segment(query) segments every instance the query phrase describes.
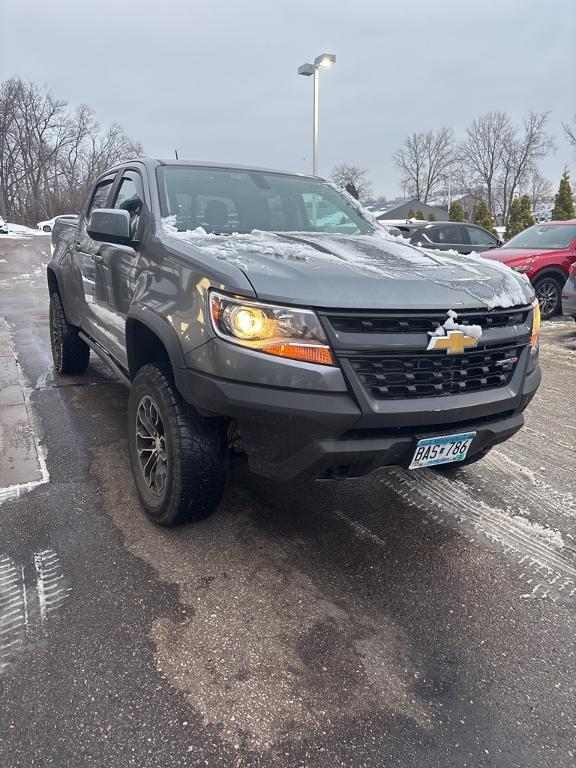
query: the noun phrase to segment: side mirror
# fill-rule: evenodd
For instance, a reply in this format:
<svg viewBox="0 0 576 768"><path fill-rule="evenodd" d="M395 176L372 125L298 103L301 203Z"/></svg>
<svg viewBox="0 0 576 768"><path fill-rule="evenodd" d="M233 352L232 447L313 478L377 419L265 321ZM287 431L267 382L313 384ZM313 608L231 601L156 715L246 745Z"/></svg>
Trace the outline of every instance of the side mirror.
<svg viewBox="0 0 576 768"><path fill-rule="evenodd" d="M502 239L498 239L497 243L497 247L501 247L504 243L505 241Z"/></svg>
<svg viewBox="0 0 576 768"><path fill-rule="evenodd" d="M86 229L89 236L96 241L107 242L123 245L134 245L134 242L131 237L130 230L130 215L126 210L116 209L94 209L89 216Z"/></svg>

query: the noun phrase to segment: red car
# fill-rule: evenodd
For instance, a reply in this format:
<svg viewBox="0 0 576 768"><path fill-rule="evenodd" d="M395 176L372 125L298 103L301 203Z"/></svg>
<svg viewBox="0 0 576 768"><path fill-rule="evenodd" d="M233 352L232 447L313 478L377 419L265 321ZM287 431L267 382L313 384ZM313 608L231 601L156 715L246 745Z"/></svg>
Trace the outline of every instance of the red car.
<svg viewBox="0 0 576 768"><path fill-rule="evenodd" d="M576 220L544 222L528 228L512 238L499 248L483 252L481 256L502 262L519 272L526 274L532 283L539 301L543 320L561 312L562 307L561 300L562 289L567 279L571 264L576 262Z"/></svg>

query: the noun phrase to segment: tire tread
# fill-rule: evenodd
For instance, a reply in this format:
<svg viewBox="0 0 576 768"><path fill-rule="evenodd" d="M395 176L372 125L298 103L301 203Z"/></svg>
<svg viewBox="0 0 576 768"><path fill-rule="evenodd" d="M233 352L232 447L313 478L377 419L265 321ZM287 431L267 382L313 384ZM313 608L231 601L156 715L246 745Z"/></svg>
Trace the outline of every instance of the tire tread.
<svg viewBox="0 0 576 768"><path fill-rule="evenodd" d="M51 294L50 301L50 321L51 343L54 365L58 373L69 375L80 374L84 373L88 365L90 353L90 348L78 335L78 328L69 323L65 314L60 295L56 291ZM60 360L55 347L54 336L57 332L60 337L62 349Z"/></svg>
<svg viewBox="0 0 576 768"><path fill-rule="evenodd" d="M131 463L139 495L148 514L160 525L170 526L204 519L214 512L219 503L225 488L227 472L227 454L226 431L222 420L217 418L205 418L196 413L182 398L175 385L171 369L168 364L148 364L140 369L133 383L129 405L129 430L134 420L140 396L138 390L142 384L157 391L168 416L168 424L164 426L172 431L173 452L169 459L172 465L168 500L161 507L160 514L151 508L139 487L140 471L130 435L129 439Z"/></svg>

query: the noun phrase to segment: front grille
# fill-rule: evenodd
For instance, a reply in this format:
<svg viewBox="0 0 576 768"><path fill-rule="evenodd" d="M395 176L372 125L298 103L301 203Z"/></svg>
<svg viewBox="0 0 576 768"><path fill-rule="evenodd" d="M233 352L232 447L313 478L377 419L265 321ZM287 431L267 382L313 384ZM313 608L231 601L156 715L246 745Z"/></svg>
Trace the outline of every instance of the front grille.
<svg viewBox="0 0 576 768"><path fill-rule="evenodd" d="M437 396L479 391L504 386L509 382L514 372L521 350L518 346L509 346L457 355L448 355L442 352L437 353L390 355L375 354L348 356L348 361L366 391L375 399L398 399Z"/></svg>
<svg viewBox="0 0 576 768"><path fill-rule="evenodd" d="M359 334L364 333L407 333L432 332L446 321L447 312L427 313L420 314L378 314L374 313L366 314L330 314L327 319L334 330L338 332ZM464 325L479 324L483 329L498 328L524 324L527 319L528 309L519 310L471 311L459 313L457 323Z"/></svg>

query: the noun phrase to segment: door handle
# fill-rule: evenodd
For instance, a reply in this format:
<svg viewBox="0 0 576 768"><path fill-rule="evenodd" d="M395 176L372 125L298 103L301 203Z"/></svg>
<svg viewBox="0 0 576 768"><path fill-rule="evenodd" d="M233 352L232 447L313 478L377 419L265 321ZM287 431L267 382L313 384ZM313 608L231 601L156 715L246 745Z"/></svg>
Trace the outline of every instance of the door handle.
<svg viewBox="0 0 576 768"><path fill-rule="evenodd" d="M99 264L103 263L103 256L99 254L95 254L93 258L93 259L95 263Z"/></svg>

